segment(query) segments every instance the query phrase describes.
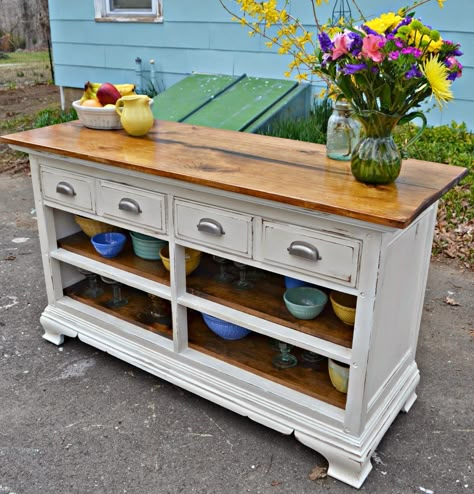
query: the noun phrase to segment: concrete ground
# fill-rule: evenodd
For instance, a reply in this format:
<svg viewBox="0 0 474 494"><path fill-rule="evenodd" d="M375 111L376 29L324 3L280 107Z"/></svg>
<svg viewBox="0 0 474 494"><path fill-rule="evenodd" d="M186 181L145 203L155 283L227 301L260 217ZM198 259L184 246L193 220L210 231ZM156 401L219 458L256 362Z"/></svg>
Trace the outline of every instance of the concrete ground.
<svg viewBox="0 0 474 494"><path fill-rule="evenodd" d="M296 441L211 403L73 339L67 339L61 348L43 340L39 319L46 302L32 192L29 177L12 178L0 175L0 494L131 493L135 494L202 493L234 494L249 493L295 494L316 493L353 493L357 490L331 478L312 481L307 477L314 467L326 465L324 458ZM417 360L421 372L418 399L409 413L399 415L383 439L373 458L374 467L360 492L391 494L427 493L444 494L474 492L473 411L473 383L474 273L432 262L426 295Z"/></svg>

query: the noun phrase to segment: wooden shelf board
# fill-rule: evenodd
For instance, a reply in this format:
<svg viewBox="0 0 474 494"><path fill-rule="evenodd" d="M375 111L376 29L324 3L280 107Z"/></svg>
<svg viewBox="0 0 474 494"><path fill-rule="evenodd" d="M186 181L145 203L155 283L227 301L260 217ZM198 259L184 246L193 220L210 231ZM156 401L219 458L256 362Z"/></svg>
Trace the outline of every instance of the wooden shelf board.
<svg viewBox="0 0 474 494"><path fill-rule="evenodd" d="M212 260L211 256L204 255L197 271L187 279L187 292L192 294L252 315L334 343L347 348L352 348L353 328L342 323L335 315L329 301L323 311L315 320L299 320L292 316L287 310L283 300L283 295L285 291L284 278L280 275L265 271L258 271L265 276L253 282L255 288L245 291L236 289L232 284L220 284L214 280L219 271L219 266Z"/></svg>
<svg viewBox="0 0 474 494"><path fill-rule="evenodd" d="M280 370L272 366L272 358L279 353L271 347L272 339L253 332L243 339L230 341L217 336L207 327L199 313L188 310L188 329L189 347L198 351L282 385L342 409L345 409L346 401L346 395L336 390L331 384L328 372L326 359L313 368L301 365L301 349L293 347L292 352L298 359L299 363L296 367Z"/></svg>
<svg viewBox="0 0 474 494"><path fill-rule="evenodd" d="M141 291L125 285L121 286L122 296L128 300L127 304L118 308L111 308L107 306L107 302L112 298L112 289L111 285L101 283L104 292L101 296L94 299L85 296L84 292L87 286L87 281L84 280L65 289L65 294L72 298L81 302L91 307L119 318L125 321L140 327L146 330L160 335L168 339L173 339L172 329L167 325L152 321L148 315L149 311L150 301L147 295Z"/></svg>
<svg viewBox="0 0 474 494"><path fill-rule="evenodd" d="M88 237L82 231L58 240L58 246L66 250L89 258L108 265L116 267L131 273L170 287L170 278L169 273L164 267L161 260L146 260L139 257L134 254L130 238L128 239L123 250L117 257L109 259L101 256L96 252Z"/></svg>

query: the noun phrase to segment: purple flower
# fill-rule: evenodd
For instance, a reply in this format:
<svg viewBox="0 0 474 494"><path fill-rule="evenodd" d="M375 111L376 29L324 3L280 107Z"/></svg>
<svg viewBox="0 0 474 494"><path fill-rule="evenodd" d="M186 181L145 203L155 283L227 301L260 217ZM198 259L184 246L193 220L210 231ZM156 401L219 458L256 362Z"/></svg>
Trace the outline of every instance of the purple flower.
<svg viewBox="0 0 474 494"><path fill-rule="evenodd" d="M400 38L396 37L394 43L395 41L395 45L399 48L402 48L404 45L403 41Z"/></svg>
<svg viewBox="0 0 474 494"><path fill-rule="evenodd" d="M328 52L332 50L333 44L330 38L327 33L323 32L320 32L318 36L321 49L324 51L322 52Z"/></svg>
<svg viewBox="0 0 474 494"><path fill-rule="evenodd" d="M412 18L410 17L405 17L395 28L392 32L394 34L396 34L398 31L400 27L410 24L412 22Z"/></svg>
<svg viewBox="0 0 474 494"><path fill-rule="evenodd" d="M449 75L448 73L447 79L453 82L456 78L461 77L462 73L463 66L462 65L454 56L449 56L444 62L444 63L449 70Z"/></svg>
<svg viewBox="0 0 474 494"><path fill-rule="evenodd" d="M346 36L348 40L347 47L349 51L350 52L355 56L359 55L360 52L362 47L362 37L357 33L353 32L349 32Z"/></svg>
<svg viewBox="0 0 474 494"><path fill-rule="evenodd" d="M401 53L407 55L412 55L416 58L418 58L422 55L422 51L418 48L414 47L406 47L401 50Z"/></svg>
<svg viewBox="0 0 474 494"><path fill-rule="evenodd" d="M412 64L411 68L410 70L406 72L405 76L407 79L423 77L421 71L417 68L416 64Z"/></svg>
<svg viewBox="0 0 474 494"><path fill-rule="evenodd" d="M321 65L324 69L327 65L327 64L333 60L331 54L327 53L325 53L322 57Z"/></svg>
<svg viewBox="0 0 474 494"><path fill-rule="evenodd" d="M444 40L444 44L446 48L448 48L447 52L447 56L459 56L464 55L462 54L464 53L459 50L460 46L459 44L454 45L453 41Z"/></svg>
<svg viewBox="0 0 474 494"><path fill-rule="evenodd" d="M398 51L393 51L389 53L388 56L390 60L397 60L399 58L400 52Z"/></svg>
<svg viewBox="0 0 474 494"><path fill-rule="evenodd" d="M346 64L342 70L345 76L346 75L351 75L362 70L368 69L367 68L367 64L363 63L359 64Z"/></svg>
<svg viewBox="0 0 474 494"><path fill-rule="evenodd" d="M371 34L376 36L380 36L380 34L366 25L362 25L361 29L367 33L367 34Z"/></svg>

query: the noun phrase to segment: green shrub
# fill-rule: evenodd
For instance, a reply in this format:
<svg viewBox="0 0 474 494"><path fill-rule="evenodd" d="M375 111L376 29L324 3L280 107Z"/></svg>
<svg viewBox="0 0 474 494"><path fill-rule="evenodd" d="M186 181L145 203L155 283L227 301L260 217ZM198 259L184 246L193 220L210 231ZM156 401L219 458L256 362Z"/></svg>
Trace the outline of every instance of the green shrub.
<svg viewBox="0 0 474 494"><path fill-rule="evenodd" d="M77 114L73 107L67 110L48 109L40 111L37 115L33 125L34 128L38 128L56 124L71 121L77 119Z"/></svg>

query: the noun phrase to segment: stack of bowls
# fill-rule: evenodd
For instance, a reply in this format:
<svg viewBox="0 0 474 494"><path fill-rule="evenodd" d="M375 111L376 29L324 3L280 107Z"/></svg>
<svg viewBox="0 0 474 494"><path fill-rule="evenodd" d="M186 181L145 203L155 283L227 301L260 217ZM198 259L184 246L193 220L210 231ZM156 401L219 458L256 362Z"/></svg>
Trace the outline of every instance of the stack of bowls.
<svg viewBox="0 0 474 494"><path fill-rule="evenodd" d="M130 231L130 235L132 240L132 244L135 255L141 258L148 260L160 260L160 251L163 247L167 245L167 242L141 233Z"/></svg>

